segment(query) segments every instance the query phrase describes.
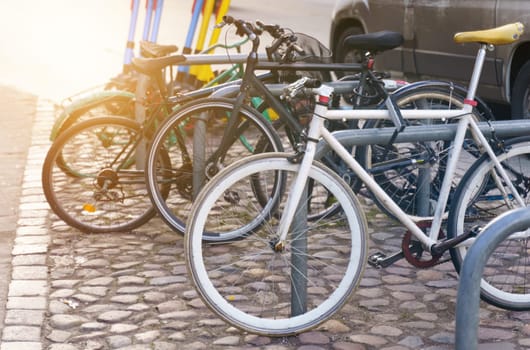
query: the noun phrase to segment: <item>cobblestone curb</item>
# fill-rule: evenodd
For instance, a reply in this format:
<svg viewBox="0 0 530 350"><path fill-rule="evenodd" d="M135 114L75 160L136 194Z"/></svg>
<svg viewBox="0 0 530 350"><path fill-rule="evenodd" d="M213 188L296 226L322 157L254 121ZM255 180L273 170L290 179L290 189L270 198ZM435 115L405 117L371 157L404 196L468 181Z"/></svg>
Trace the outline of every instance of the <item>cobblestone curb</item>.
<svg viewBox="0 0 530 350"><path fill-rule="evenodd" d="M12 273L8 291L8 298L6 306L5 326L2 332L2 342L0 346L0 350L43 350L42 337L42 327L44 322L49 288L48 279L47 250L50 236L44 226L49 208L41 189L41 174L42 162L49 145L48 136L54 113L54 107L48 101L38 100L37 108L32 130L32 141L28 153L24 174L15 241L12 250Z"/></svg>

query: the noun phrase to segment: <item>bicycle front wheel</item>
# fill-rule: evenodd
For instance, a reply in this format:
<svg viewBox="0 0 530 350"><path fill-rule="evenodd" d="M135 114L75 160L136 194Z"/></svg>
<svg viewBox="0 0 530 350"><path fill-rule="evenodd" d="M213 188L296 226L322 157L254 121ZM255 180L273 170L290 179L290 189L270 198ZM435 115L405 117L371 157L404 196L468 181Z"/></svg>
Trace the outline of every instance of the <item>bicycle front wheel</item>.
<svg viewBox="0 0 530 350"><path fill-rule="evenodd" d="M233 113L234 101L229 99L217 99L210 98L194 101L180 108L161 125L154 136L147 159L147 182L151 199L163 220L176 232L183 233L193 199L205 183L223 168L237 160L253 154L258 153L283 150L280 138L270 123L254 109L243 106L238 116ZM168 153L171 159L171 168L162 167L158 160L161 154ZM226 138L225 130L231 118L235 119L234 127ZM166 185L172 186L168 197L161 190Z"/></svg>
<svg viewBox="0 0 530 350"><path fill-rule="evenodd" d="M457 189L450 212L448 226L448 238L452 238L472 229L480 229L497 216L509 210L520 206L516 201L512 191L507 187L507 183L501 178L491 159L485 155L475 162L462 179ZM481 284L481 298L492 305L511 310L530 310L530 249L529 242L530 234L526 232L520 232L512 235L496 247L486 263ZM499 153L498 158L518 193L527 205L530 201L530 137L515 138L507 143L505 152ZM461 269L469 244L464 244L451 251L452 260L457 270Z"/></svg>
<svg viewBox="0 0 530 350"><path fill-rule="evenodd" d="M358 201L348 185L329 169L317 162L311 167L306 192L311 194L299 206L285 244L278 244L277 228L292 182L298 173L299 165L291 163L285 153L271 153L252 156L227 168L207 184L195 202L189 217L185 239L187 264L193 281L204 302L220 317L234 326L249 332L271 336L281 336L299 333L316 326L332 316L347 300L361 279L367 251L366 224ZM325 216L315 221L308 220L308 216L315 208L311 208L312 198L320 193L333 196L341 208L340 214ZM226 242L222 245L204 241L205 232L223 234L245 228L248 235L240 235L241 240ZM261 202L253 192L257 182L270 193L268 204ZM279 178L285 185L285 191L275 191Z"/></svg>
<svg viewBox="0 0 530 350"><path fill-rule="evenodd" d="M44 161L42 173L42 184L45 196L54 213L68 224L82 231L96 233L120 231L129 231L147 222L155 213L148 196L142 160L137 159L137 142L142 136L138 123L127 118L108 116L79 122L61 134L52 145ZM160 154L159 162L169 167L169 157L165 154ZM160 188L161 193L167 195L167 188Z"/></svg>

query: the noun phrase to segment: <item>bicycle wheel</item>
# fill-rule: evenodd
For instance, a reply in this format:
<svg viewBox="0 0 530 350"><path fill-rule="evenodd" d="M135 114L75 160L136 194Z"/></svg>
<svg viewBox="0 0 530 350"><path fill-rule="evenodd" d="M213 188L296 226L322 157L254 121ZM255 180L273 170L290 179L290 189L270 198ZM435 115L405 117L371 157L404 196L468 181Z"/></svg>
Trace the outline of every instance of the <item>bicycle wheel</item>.
<svg viewBox="0 0 530 350"><path fill-rule="evenodd" d="M42 172L42 183L46 199L57 216L70 225L82 231L97 233L119 231L129 231L145 223L156 214L149 200L143 170L136 161L136 142L142 135L139 125L130 119L110 116L91 119L78 123L60 135L52 145L45 159ZM159 153L159 162L169 167L169 157L163 153ZM60 156L68 166L68 172L56 161ZM161 188L161 193L167 195L167 188Z"/></svg>
<svg viewBox="0 0 530 350"><path fill-rule="evenodd" d="M505 182L501 179L490 158L484 155L475 162L462 179L455 193L450 212L448 226L448 238L452 238L474 228L484 227L487 223L502 213L519 206ZM486 263L481 284L481 296L483 300L493 305L510 310L530 310L530 255L529 236L527 232L521 232L511 236L496 248ZM506 150L497 156L519 194L527 205L530 201L530 137L520 137L507 142ZM451 257L457 271L461 268L469 245L464 244L451 250ZM506 200L502 195L506 191Z"/></svg>
<svg viewBox="0 0 530 350"><path fill-rule="evenodd" d="M190 214L185 238L187 263L194 284L205 303L220 317L234 326L249 332L271 336L281 336L299 333L316 326L336 313L347 300L361 279L366 258L367 244L365 219L359 203L348 185L329 169L316 161L311 168L308 179L313 189L306 189L311 195L305 205L299 205L285 245L278 245L277 228L288 191L275 191L277 181L280 177L288 190L300 167L288 160L289 155L284 153L270 153L252 156L225 169L208 183L197 198ZM321 218L317 221L307 221L307 215L313 210L310 197L317 195L316 187L326 194L331 192L341 206L341 214ZM221 235L245 228L249 234L243 239L219 245L204 240L204 232L216 232ZM260 181L262 188L267 188L271 196L266 206L260 203L253 192L255 181Z"/></svg>
<svg viewBox="0 0 530 350"><path fill-rule="evenodd" d="M277 134L270 123L254 109L243 106L224 150L219 148L229 119L233 117L234 100L218 98L218 99L209 98L194 101L180 108L158 128L150 147L147 159L147 180L150 198L163 220L176 232L183 233L193 198L207 181L223 168L234 161L255 153L270 151L282 151L283 147ZM170 154L172 168L161 167L158 161L161 152ZM168 196L161 192L162 182L172 187Z"/></svg>
<svg viewBox="0 0 530 350"><path fill-rule="evenodd" d="M369 146L358 147L356 155L360 163L370 172L381 187L407 214L424 217L432 216L439 196L447 162L451 147L451 141L432 141L430 142L417 142L385 144L377 144ZM444 86L432 86L428 85L417 87L395 95L396 102L401 109L458 109L462 108L465 96L453 91L450 85ZM466 140L462 154L464 161L459 168L453 180L453 193L459 178L463 175L468 166L478 157L478 151L471 140ZM392 121L387 120L369 120L363 128L370 128L393 127ZM443 120L408 120L408 125L425 125L429 123L448 123ZM389 216L393 217L389 210L376 197L372 196L374 201L379 208ZM483 120L482 112L476 110L473 115L476 120ZM483 112L489 117L489 109ZM420 200L420 194L425 197Z"/></svg>

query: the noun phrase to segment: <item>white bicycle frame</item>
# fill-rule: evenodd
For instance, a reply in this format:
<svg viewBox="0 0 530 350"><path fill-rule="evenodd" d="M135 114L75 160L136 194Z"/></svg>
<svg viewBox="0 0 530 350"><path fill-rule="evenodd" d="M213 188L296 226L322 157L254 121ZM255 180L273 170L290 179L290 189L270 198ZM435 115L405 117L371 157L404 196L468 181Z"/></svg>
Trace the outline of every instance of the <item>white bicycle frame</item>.
<svg viewBox="0 0 530 350"><path fill-rule="evenodd" d="M279 229L279 245L284 245L290 227L308 177L309 170L315 157L317 141L322 138L328 143L330 147L353 171L369 189L385 206L430 252L433 245L439 242L437 237L441 227L445 209L448 200L452 179L456 169L468 127L474 139L490 157L499 173L509 188L519 205L524 206L524 202L509 179L484 135L481 132L476 122L472 117L473 104L488 45L481 44L476 59L472 77L464 105L462 109L442 110L400 110L403 119L435 119L448 120L453 118L460 117L448 163L446 168L429 235L425 234L418 226L412 218L404 212L355 159L324 125L324 120L365 119L392 119L392 109L384 110L328 110L328 100L334 89L324 85L313 90L317 96L317 102L313 117L310 123L307 135L307 143L298 174L292 186L284 213L281 218ZM508 194L504 192L504 198L508 204ZM500 179L495 179L500 189Z"/></svg>

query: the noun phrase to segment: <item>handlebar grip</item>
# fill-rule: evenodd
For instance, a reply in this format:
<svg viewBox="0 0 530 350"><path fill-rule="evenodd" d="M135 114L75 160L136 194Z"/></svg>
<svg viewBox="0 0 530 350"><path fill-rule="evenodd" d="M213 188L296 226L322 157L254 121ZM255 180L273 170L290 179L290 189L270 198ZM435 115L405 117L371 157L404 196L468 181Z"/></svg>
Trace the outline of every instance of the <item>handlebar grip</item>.
<svg viewBox="0 0 530 350"><path fill-rule="evenodd" d="M231 16L226 15L222 17L222 21L226 23L227 24L233 24L235 21L235 19Z"/></svg>

